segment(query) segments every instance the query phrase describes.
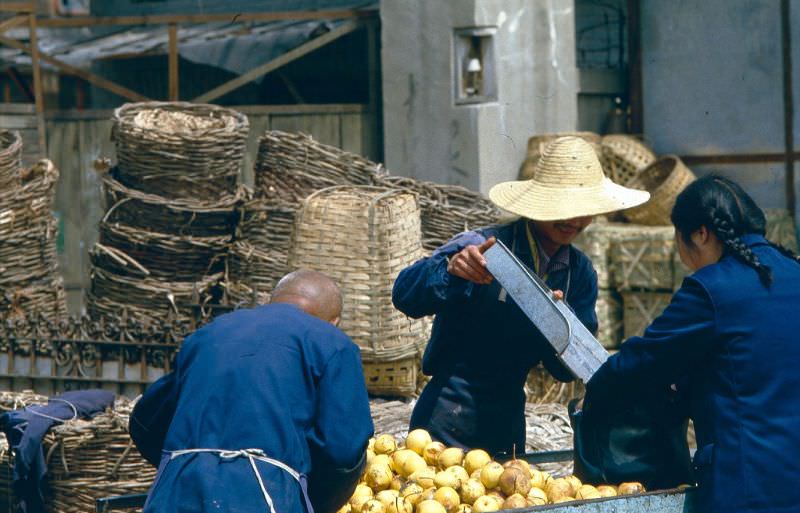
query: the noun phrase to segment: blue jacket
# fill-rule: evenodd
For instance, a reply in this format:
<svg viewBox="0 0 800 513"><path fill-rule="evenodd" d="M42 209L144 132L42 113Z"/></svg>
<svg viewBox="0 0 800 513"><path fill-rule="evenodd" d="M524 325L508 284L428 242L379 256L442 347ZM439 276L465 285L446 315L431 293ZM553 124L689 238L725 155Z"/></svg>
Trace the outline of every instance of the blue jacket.
<svg viewBox="0 0 800 513"><path fill-rule="evenodd" d="M393 302L397 308L413 318L436 314L431 336L423 357L423 372L434 377L422 393L413 412L411 427L425 427L438 439L449 445L482 448L492 452L511 450L513 444L523 451L525 435L524 408L524 385L529 370L540 362L560 381L570 381L573 375L558 362L550 346L510 297L503 297L500 285L495 281L489 285L477 285L447 273L447 259L468 245L481 243L491 236L503 241L527 266L534 267L524 227L525 219L513 223L462 234L436 250L431 257L422 259L400 273L393 287ZM565 291L567 302L589 330L596 331L597 321L594 309L597 295L596 275L587 256L570 247L570 269L552 273L547 280L549 287Z"/></svg>
<svg viewBox="0 0 800 513"><path fill-rule="evenodd" d="M329 469L351 469L360 463L373 428L358 347L338 328L287 304L273 304L223 315L186 339L176 359L175 370L148 388L131 416L131 435L143 455L160 466L144 512L226 511L233 512L268 511L264 496L249 460L245 457L225 458L213 453L192 453L169 458L172 451L203 448L232 450L261 449L266 456L280 461L309 478L313 496L314 481L329 480ZM278 513L307 511L302 486L282 469L256 459L256 465ZM339 485L344 489L356 485L357 473ZM315 502L316 513L326 513L332 505L321 507Z"/></svg>
<svg viewBox="0 0 800 513"><path fill-rule="evenodd" d="M670 304L641 337L632 337L600 368L587 385L586 409L613 409L632 399L640 389L683 383L680 390L687 394L690 414L695 424L698 448L694 458L703 512L797 512L800 508L800 391L800 265L782 255L758 235L746 235L743 239L763 263L772 269L774 281L770 289L762 285L755 271L732 256L725 256L717 263L702 268L685 280Z"/></svg>

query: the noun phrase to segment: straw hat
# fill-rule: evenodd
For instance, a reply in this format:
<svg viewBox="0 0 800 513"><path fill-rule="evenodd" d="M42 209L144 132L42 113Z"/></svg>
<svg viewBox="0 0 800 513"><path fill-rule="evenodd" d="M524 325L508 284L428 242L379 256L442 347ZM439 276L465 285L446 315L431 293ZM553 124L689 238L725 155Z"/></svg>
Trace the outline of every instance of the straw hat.
<svg viewBox="0 0 800 513"><path fill-rule="evenodd" d="M637 206L646 202L650 196L648 192L627 188L616 184L605 176L600 163L592 146L580 138L570 136L557 139L546 146L530 180L502 182L496 185L489 191L489 197L498 206L512 213L534 220L551 221L604 214Z"/></svg>

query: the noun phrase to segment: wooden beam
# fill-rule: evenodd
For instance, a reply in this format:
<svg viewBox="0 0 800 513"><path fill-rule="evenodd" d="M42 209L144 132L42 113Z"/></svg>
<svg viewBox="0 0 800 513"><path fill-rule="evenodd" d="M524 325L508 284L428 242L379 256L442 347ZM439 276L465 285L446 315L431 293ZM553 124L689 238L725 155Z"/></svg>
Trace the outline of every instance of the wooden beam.
<svg viewBox="0 0 800 513"><path fill-rule="evenodd" d="M233 91L238 88L249 83L270 72L295 60L352 32L362 26L358 21L348 21L335 29L305 43L279 56L274 59L251 70L193 99L192 102L201 103L207 103Z"/></svg>
<svg viewBox="0 0 800 513"><path fill-rule="evenodd" d="M168 29L168 45L169 49L168 58L168 68L169 84L168 97L170 101L178 101L179 97L179 76L178 34L177 23L170 23Z"/></svg>
<svg viewBox="0 0 800 513"><path fill-rule="evenodd" d="M36 113L37 127L40 157L46 157L47 153L44 112L44 102L39 51L38 45L37 28L37 19L35 13L29 14L29 33L30 49L33 77L34 97Z"/></svg>
<svg viewBox="0 0 800 513"><path fill-rule="evenodd" d="M0 24L0 33L3 33L11 29L24 24L28 22L28 16L16 16L3 20Z"/></svg>
<svg viewBox="0 0 800 513"><path fill-rule="evenodd" d="M106 89L131 101L149 101L150 99L143 95L95 74L73 66L42 52L38 52L40 60L58 68L68 74L76 76L99 87ZM15 48L28 54L32 54L31 47L11 38L0 36L0 44Z"/></svg>
<svg viewBox="0 0 800 513"><path fill-rule="evenodd" d="M776 163L785 162L787 157L786 153L758 153L756 154L728 154L706 155L686 155L680 156L681 160L686 164L690 166L695 165L722 164L753 164ZM792 161L800 160L800 153L796 152L788 153L788 158Z"/></svg>
<svg viewBox="0 0 800 513"><path fill-rule="evenodd" d="M35 12L36 8L35 2L4 2L0 4L0 12L30 13Z"/></svg>
<svg viewBox="0 0 800 513"><path fill-rule="evenodd" d="M308 20L354 19L374 17L378 14L376 10L365 10L344 9L338 10L262 12L202 14L179 14L131 16L54 18L42 19L38 24L43 27L73 27L121 25L164 25L172 23L181 24L187 24L221 22L262 22L286 20L293 20L297 21Z"/></svg>

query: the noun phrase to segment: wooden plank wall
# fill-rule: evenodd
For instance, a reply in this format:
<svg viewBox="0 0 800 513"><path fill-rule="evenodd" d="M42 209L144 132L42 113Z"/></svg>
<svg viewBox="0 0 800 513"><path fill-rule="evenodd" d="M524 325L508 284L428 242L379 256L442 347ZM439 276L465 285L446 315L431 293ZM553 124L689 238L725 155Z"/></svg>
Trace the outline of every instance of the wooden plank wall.
<svg viewBox="0 0 800 513"><path fill-rule="evenodd" d="M105 211L101 196L100 181L92 163L97 159L105 156L115 162L114 144L110 139L111 124L109 111L56 112L48 116L47 127L48 156L61 171L56 200L56 214L60 219L63 241L60 254L60 263L66 286L69 310L73 313L81 312L84 304L83 295L89 284L89 250L97 240L98 234L97 226ZM299 131L310 134L318 141L375 159L379 154L376 135L369 132L371 115L363 105L321 105L317 106L240 107L236 109L248 114L250 122L250 132L246 154L242 163L242 182L249 185L253 185L253 166L255 162L259 136L267 130ZM36 134L35 130L22 133L26 146L35 144ZM7 125L8 118L0 106L0 127L18 129L23 127ZM16 113L14 117L16 125L24 124L24 116Z"/></svg>

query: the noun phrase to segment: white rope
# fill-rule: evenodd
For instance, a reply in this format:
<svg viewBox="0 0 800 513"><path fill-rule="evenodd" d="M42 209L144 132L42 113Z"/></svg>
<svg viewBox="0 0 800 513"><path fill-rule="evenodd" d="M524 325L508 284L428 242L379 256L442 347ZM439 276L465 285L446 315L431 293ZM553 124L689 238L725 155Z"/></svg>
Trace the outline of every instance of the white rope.
<svg viewBox="0 0 800 513"><path fill-rule="evenodd" d="M267 505L271 513L277 513L274 506L272 499L267 490L256 464L256 460L264 462L280 468L286 472L302 485L299 473L281 461L267 457L263 450L255 448L232 450L202 448L171 451L170 460L182 455L198 453L210 453L217 454L222 460L232 460L240 457L247 458L253 470Z"/></svg>

